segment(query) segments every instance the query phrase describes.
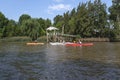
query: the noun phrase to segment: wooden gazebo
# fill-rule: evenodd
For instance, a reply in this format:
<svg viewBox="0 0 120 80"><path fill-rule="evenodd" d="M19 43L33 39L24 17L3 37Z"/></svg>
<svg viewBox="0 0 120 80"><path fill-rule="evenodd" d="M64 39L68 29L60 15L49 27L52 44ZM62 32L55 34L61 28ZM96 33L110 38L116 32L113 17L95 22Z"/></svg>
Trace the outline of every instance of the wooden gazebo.
<svg viewBox="0 0 120 80"><path fill-rule="evenodd" d="M59 29L55 27L51 26L47 28L46 31L47 38L47 42L51 42L49 41L54 42L55 42L57 38L58 31Z"/></svg>

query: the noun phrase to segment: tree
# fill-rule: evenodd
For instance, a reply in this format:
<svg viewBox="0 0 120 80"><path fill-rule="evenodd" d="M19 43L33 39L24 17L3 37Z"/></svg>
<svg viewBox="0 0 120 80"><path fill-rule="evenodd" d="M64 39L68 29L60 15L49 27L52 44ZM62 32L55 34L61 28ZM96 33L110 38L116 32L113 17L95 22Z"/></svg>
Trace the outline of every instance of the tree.
<svg viewBox="0 0 120 80"><path fill-rule="evenodd" d="M15 21L13 20L9 20L6 26L4 26L3 31L3 37L9 37L16 36L17 30L17 25Z"/></svg>
<svg viewBox="0 0 120 80"><path fill-rule="evenodd" d="M46 31L46 29L45 20L41 18L37 19L37 20L39 24L41 29L40 30L40 35L45 35Z"/></svg>
<svg viewBox="0 0 120 80"><path fill-rule="evenodd" d="M47 28L52 25L51 20L50 19L46 19L45 22L45 28Z"/></svg>
<svg viewBox="0 0 120 80"><path fill-rule="evenodd" d="M70 34L70 27L68 23L69 23L70 17L69 11L67 11L67 12L63 14L63 20L64 32L66 34Z"/></svg>
<svg viewBox="0 0 120 80"><path fill-rule="evenodd" d="M84 4L82 3L81 5L80 3L77 9L76 23L76 31L75 29L76 34L81 36L82 37L89 37L90 36L89 32L90 34L90 28L89 30L90 26L89 27L90 23L90 22L88 14L89 14L87 8L86 9L87 5L86 3Z"/></svg>
<svg viewBox="0 0 120 80"><path fill-rule="evenodd" d="M69 34L75 35L75 31L76 27L75 23L76 21L76 12L75 8L73 8L69 15L70 19L68 22L69 28Z"/></svg>
<svg viewBox="0 0 120 80"><path fill-rule="evenodd" d="M94 3L91 3L91 1L89 1L87 6L88 10L88 15L90 23L89 26L89 35L92 37L96 37L95 31L94 31L96 27L95 24L95 7Z"/></svg>
<svg viewBox="0 0 120 80"><path fill-rule="evenodd" d="M24 35L31 37L32 41L36 40L40 35L40 26L37 20L35 19L30 19L26 20L22 23L21 28Z"/></svg>
<svg viewBox="0 0 120 80"><path fill-rule="evenodd" d="M32 19L30 18L32 17L27 14L22 14L19 19L19 24L21 25L25 20Z"/></svg>
<svg viewBox="0 0 120 80"><path fill-rule="evenodd" d="M3 37L3 30L4 26L6 26L8 22L8 19L4 16L5 15L0 12L0 37Z"/></svg>
<svg viewBox="0 0 120 80"><path fill-rule="evenodd" d="M94 3L95 8L94 15L95 27L97 28L95 28L98 32L99 33L95 36L100 37L104 37L105 35L104 31L106 27L107 23L107 18L106 5L101 2L101 0L95 0Z"/></svg>
<svg viewBox="0 0 120 80"><path fill-rule="evenodd" d="M109 8L110 16L109 15L110 21L113 25L114 29L113 30L114 36L112 37L116 37L120 35L120 0L112 0L112 4L113 3L111 7Z"/></svg>
<svg viewBox="0 0 120 80"><path fill-rule="evenodd" d="M60 29L61 32L62 30L62 28L64 24L63 17L62 15L56 15L58 16L54 17L54 24L53 25Z"/></svg>

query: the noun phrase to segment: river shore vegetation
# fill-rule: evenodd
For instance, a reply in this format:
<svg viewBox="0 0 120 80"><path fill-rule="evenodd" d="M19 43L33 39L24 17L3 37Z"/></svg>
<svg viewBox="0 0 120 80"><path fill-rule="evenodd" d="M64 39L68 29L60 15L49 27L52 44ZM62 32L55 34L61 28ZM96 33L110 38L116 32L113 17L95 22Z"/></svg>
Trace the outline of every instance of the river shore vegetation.
<svg viewBox="0 0 120 80"><path fill-rule="evenodd" d="M33 18L28 14L24 14L24 13L20 16L18 21L15 21L11 19L8 19L1 11L0 14L0 39L3 40L8 38L13 37L17 40L15 37L20 37L18 40L19 41L19 39L26 40L30 40L33 41L37 39L39 39L39 37L47 35L46 34L46 30L49 26L53 26L57 27L61 33L63 28L64 28L64 33L67 34L73 35L77 35L81 38L108 38L111 40L120 40L120 0L112 0L112 5L108 8L105 3L102 3L101 0L96 0L93 2L89 1L85 3L78 3L78 6L70 11L63 13L63 15L57 15L54 17L53 24L52 21L49 19L37 18ZM25 37L22 36L26 36L31 38L30 39Z"/></svg>

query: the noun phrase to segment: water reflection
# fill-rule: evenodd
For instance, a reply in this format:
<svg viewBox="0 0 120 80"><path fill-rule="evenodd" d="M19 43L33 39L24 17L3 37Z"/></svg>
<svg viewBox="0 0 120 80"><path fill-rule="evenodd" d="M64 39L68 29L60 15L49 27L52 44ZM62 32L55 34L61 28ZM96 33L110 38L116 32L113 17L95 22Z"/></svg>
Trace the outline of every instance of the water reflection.
<svg viewBox="0 0 120 80"><path fill-rule="evenodd" d="M91 47L73 47L59 46L55 46L47 45L47 44L43 46L26 46L25 43L0 43L0 79L3 80L120 80L120 52L119 47L120 47L119 43L95 43L95 45Z"/></svg>

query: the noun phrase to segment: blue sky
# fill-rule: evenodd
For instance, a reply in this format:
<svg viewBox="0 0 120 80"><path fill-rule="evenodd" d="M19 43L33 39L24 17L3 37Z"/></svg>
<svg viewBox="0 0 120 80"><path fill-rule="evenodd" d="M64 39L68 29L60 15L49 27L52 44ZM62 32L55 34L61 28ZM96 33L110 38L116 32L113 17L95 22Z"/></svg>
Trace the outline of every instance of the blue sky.
<svg viewBox="0 0 120 80"><path fill-rule="evenodd" d="M16 21L18 21L19 17L23 14L27 14L29 15L33 18L42 18L46 19L48 18L52 20L53 20L54 17L59 14L61 15L65 12L72 9L72 8L76 8L77 7L79 3L84 2L90 1L88 0L0 0L0 12L2 12L8 19L12 19ZM101 0L102 2L107 4L108 7L112 5L112 4L111 0ZM91 0L93 1L95 0Z"/></svg>

